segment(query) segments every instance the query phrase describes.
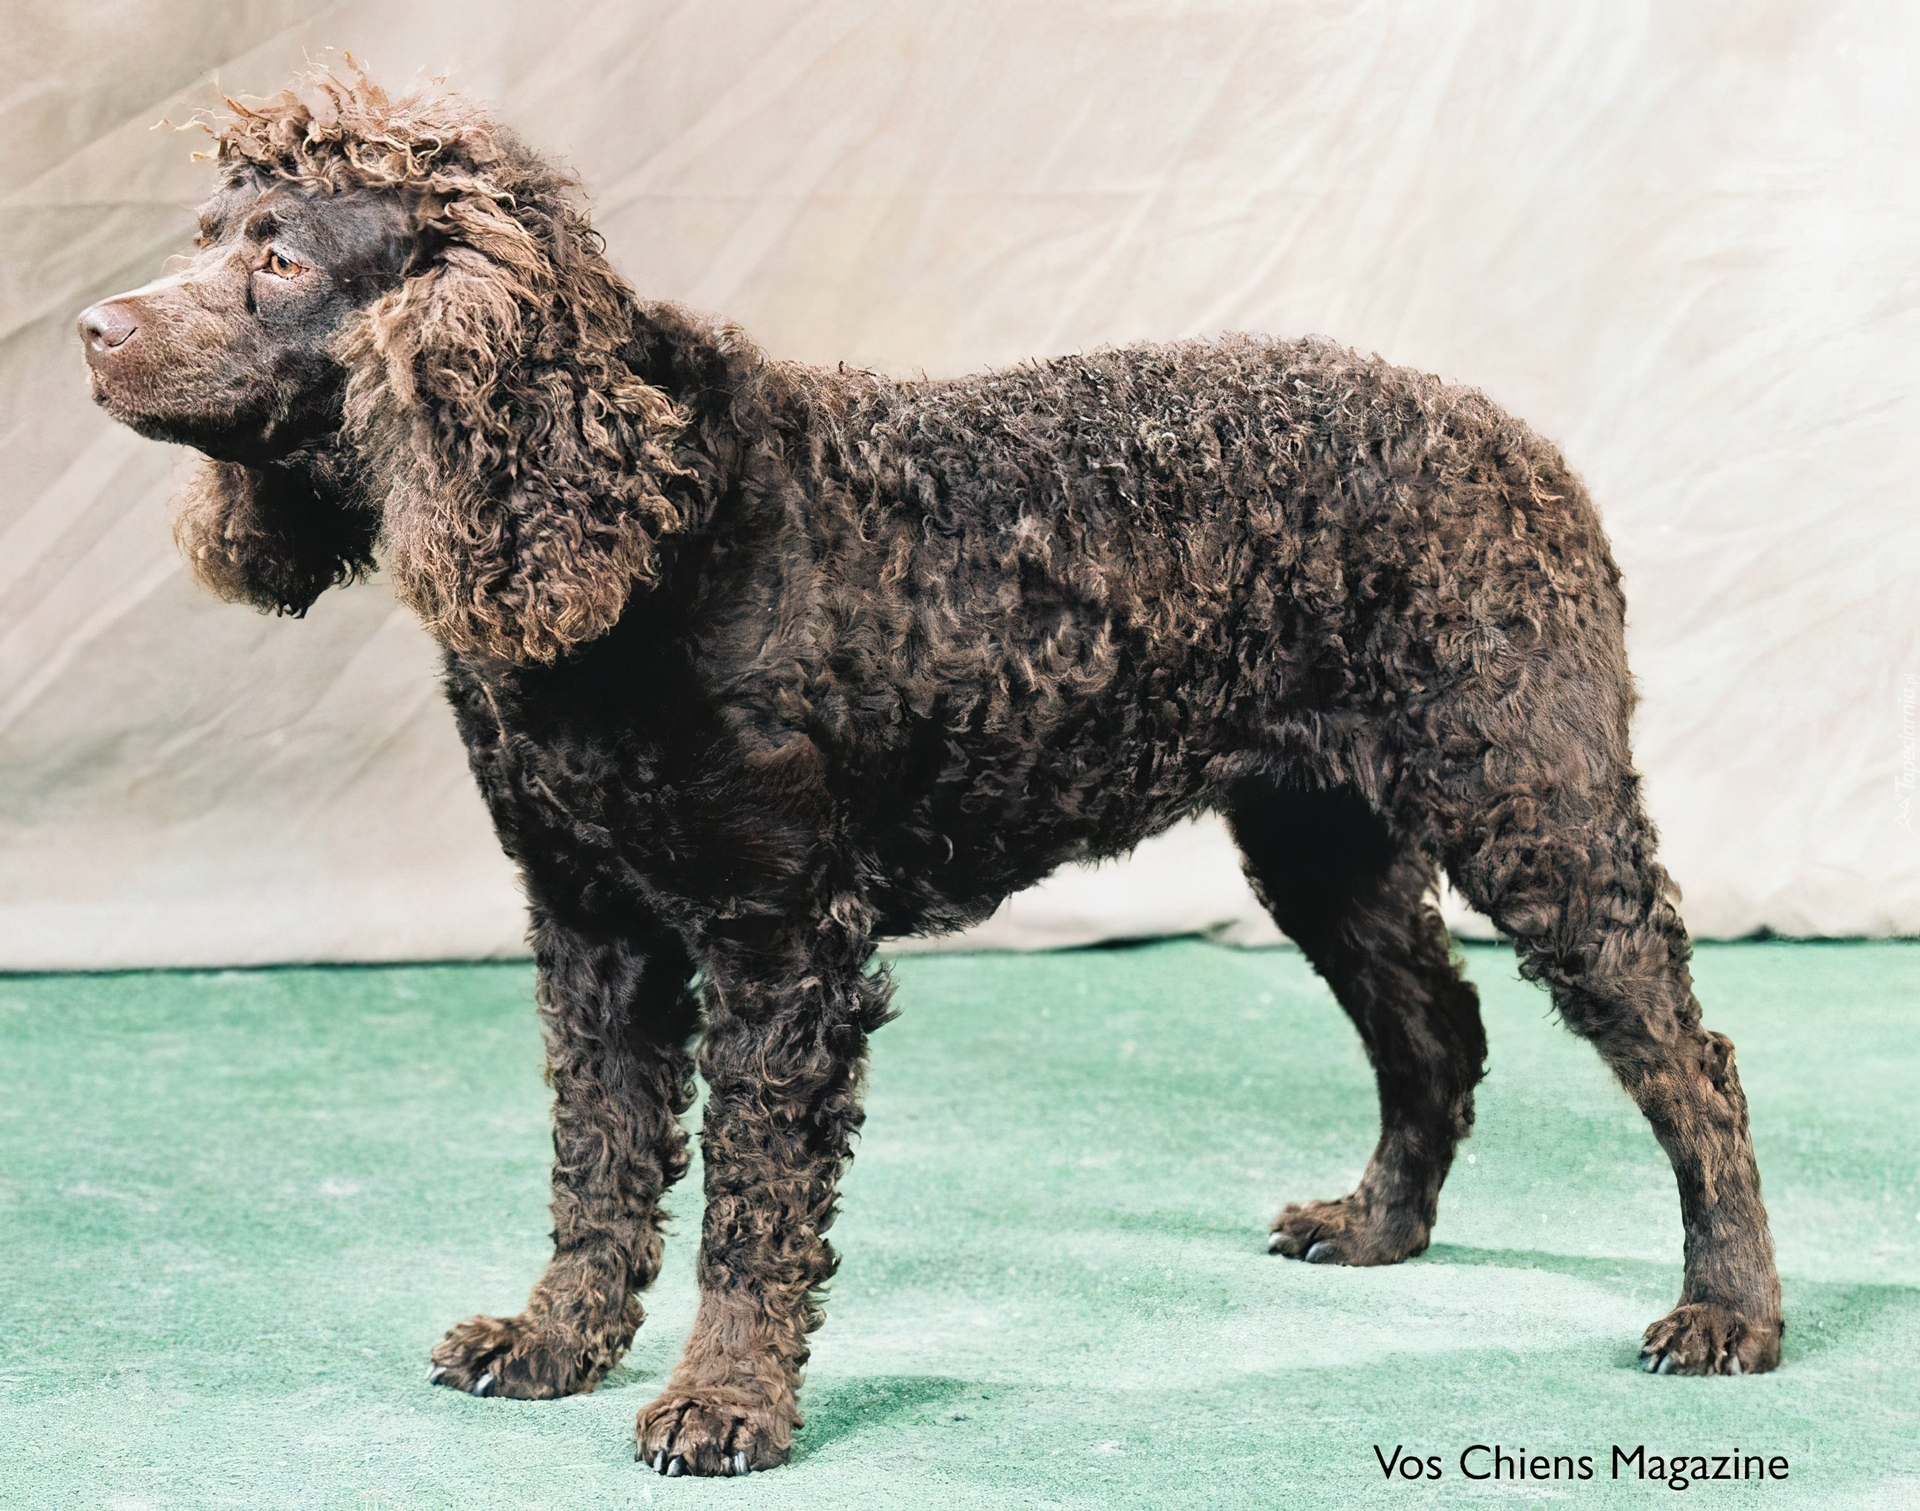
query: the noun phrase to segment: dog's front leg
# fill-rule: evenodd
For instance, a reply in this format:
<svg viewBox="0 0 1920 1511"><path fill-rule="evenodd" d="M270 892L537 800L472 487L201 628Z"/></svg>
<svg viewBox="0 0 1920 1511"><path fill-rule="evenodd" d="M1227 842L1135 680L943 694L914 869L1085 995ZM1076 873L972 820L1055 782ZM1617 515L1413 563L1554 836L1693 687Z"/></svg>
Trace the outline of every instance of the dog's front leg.
<svg viewBox="0 0 1920 1511"><path fill-rule="evenodd" d="M661 1263L660 1198L688 1167L687 1135L678 1118L692 1102L692 1063L686 1049L696 1020L690 961L680 941L669 933L568 926L536 909L534 939L548 1078L554 1088L553 1257L520 1316L476 1316L456 1326L432 1352L431 1380L476 1394L545 1399L591 1389L622 1356L643 1318L636 1293L652 1283Z"/></svg>
<svg viewBox="0 0 1920 1511"><path fill-rule="evenodd" d="M822 1290L837 1261L824 1235L835 1214L836 1186L861 1118L859 1101L867 1035L885 1019L889 982L862 970L870 947L858 906L843 898L830 916L753 943L716 948L707 965L707 1024L699 1064L709 1089L703 1136L706 1206L699 1266L700 1308L683 1356L661 1395L638 1414L637 1455L663 1474L730 1475L785 1463L801 1419L796 1400L810 1332L823 1321Z"/></svg>

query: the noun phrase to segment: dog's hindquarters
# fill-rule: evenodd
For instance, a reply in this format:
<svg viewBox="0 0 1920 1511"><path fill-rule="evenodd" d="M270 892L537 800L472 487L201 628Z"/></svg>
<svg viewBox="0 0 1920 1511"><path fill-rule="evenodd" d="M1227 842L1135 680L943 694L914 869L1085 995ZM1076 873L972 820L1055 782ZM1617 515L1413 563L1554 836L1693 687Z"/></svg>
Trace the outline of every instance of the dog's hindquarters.
<svg viewBox="0 0 1920 1511"><path fill-rule="evenodd" d="M1528 559L1504 543L1508 590L1518 572L1527 614L1454 641L1471 652L1454 663L1455 678L1421 708L1421 747L1409 753L1395 804L1400 825L1441 862L1456 890L1516 943L1524 976L1547 985L1563 1022L1593 1044L1646 1115L1676 1171L1686 1235L1686 1275L1680 1308L1647 1331L1648 1367L1692 1373L1758 1372L1778 1363L1781 1328L1779 1290L1742 1093L1727 1038L1703 1029L1689 974L1690 945L1632 767L1628 729L1633 694L1624 651L1624 604L1591 507L1563 467L1544 481L1565 502L1553 521L1560 534Z"/></svg>
<svg viewBox="0 0 1920 1511"><path fill-rule="evenodd" d="M1301 944L1359 1025L1381 1080L1382 1144L1360 1190L1345 1202L1290 1209L1275 1226L1279 1250L1359 1263L1415 1251L1426 1240L1419 1195L1444 1175L1452 1138L1464 1131L1484 1043L1446 958L1437 916L1423 900L1435 859L1463 897L1517 943L1525 976L1549 986L1561 1019L1595 1046L1648 1118L1676 1171L1687 1241L1682 1304L1646 1334L1648 1368L1695 1373L1765 1371L1779 1361L1780 1294L1731 1042L1703 1028L1688 969L1689 943L1642 804L1627 733L1632 700L1619 579L1591 503L1556 451L1476 395L1451 395L1387 490L1427 533L1426 546L1382 567L1381 582L1402 586L1373 609L1377 623L1329 621L1325 644L1391 646L1351 670L1370 691L1365 740L1347 768L1369 774L1380 817L1361 798L1242 785L1228 804L1255 880L1282 927ZM1384 1201L1402 1177L1393 1241L1343 1249L1342 1229ZM1396 1153L1395 1120L1429 1128L1424 1155L1414 1139ZM1312 765L1338 771L1344 753L1321 750ZM1284 835L1311 837L1292 859ZM1277 749L1260 757L1286 770ZM1441 1113L1461 1109L1453 1132Z"/></svg>
<svg viewBox="0 0 1920 1511"><path fill-rule="evenodd" d="M1738 1374L1769 1370L1778 1363L1782 1328L1779 1287L1742 1090L1728 1039L1703 1027L1689 972L1690 944L1641 803L1638 778L1624 760L1598 762L1596 770L1520 744L1445 774L1435 812L1445 831L1446 870L1461 895L1515 940L1524 975L1548 986L1563 1022L1594 1045L1648 1119L1675 1170L1685 1232L1685 1275L1679 1307L1648 1329L1644 1351L1649 1370ZM1540 728L1579 727L1543 715Z"/></svg>

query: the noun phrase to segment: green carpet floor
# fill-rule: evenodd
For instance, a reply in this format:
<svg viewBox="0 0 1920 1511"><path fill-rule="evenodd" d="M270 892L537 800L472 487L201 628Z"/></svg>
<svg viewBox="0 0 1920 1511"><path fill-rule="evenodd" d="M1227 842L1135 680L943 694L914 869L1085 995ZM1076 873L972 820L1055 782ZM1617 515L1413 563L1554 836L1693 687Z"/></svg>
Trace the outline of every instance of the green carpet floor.
<svg viewBox="0 0 1920 1511"><path fill-rule="evenodd" d="M1710 1021L1738 1041L1791 1319L1783 1369L1743 1381L1650 1378L1633 1367L1638 1333L1677 1295L1681 1238L1671 1177L1639 1115L1496 948L1467 952L1485 1000L1493 1056L1476 1134L1447 1187L1435 1244L1423 1258L1381 1271L1311 1267L1266 1256L1265 1223L1281 1201L1349 1190L1375 1131L1371 1082L1349 1026L1299 955L1175 943L1044 956L915 957L897 963L901 1017L875 1038L868 1122L834 1237L845 1259L814 1356L794 1463L741 1482L661 1481L632 1462L630 1423L667 1371L692 1314L697 1166L644 1330L624 1365L595 1395L547 1404L478 1400L424 1385L425 1353L447 1325L476 1310L514 1312L545 1259L546 1099L524 965L0 978L0 1504L10 1508L604 1511L631 1506L1349 1507L1513 1500L1575 1505L1673 1499L1667 1486L1609 1478L1609 1448L1785 1456L1789 1480L1694 1487L1712 1505L1920 1508L1920 944L1703 947L1696 972ZM1592 1482L1468 1482L1457 1461L1470 1443L1595 1459ZM1374 1447L1439 1457L1439 1483L1384 1481Z"/></svg>

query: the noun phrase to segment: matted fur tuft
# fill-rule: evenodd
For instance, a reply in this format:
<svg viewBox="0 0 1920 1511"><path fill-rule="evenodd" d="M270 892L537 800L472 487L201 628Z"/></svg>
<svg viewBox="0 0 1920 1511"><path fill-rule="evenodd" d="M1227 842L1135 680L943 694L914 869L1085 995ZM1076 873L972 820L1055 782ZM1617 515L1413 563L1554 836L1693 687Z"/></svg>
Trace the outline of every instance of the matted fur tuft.
<svg viewBox="0 0 1920 1511"><path fill-rule="evenodd" d="M299 617L328 587L346 585L374 571L375 515L322 502L307 471L276 467L263 469L208 459L199 466L181 498L173 533L197 580L225 600Z"/></svg>
<svg viewBox="0 0 1920 1511"><path fill-rule="evenodd" d="M575 177L544 161L470 102L427 88L394 99L358 72L347 79L323 70L267 101L227 101L234 114L216 130L217 156L234 179L257 174L329 193L365 188L399 190L410 202L427 264L369 308L337 351L348 370L343 441L364 463L363 492L382 507L385 555L397 592L449 648L514 661L547 661L611 628L635 587L656 578L655 540L686 523L668 486L683 473L672 452L688 417L627 365L636 337L636 303L580 209Z"/></svg>

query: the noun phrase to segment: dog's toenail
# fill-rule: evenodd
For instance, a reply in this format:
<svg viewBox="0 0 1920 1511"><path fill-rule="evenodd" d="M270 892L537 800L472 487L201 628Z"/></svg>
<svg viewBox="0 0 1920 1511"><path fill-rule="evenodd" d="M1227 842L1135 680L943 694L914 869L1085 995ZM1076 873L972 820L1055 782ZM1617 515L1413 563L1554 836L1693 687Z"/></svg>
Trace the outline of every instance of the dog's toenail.
<svg viewBox="0 0 1920 1511"><path fill-rule="evenodd" d="M649 1465L656 1474L664 1474L666 1457L664 1450L656 1452Z"/></svg>
<svg viewBox="0 0 1920 1511"><path fill-rule="evenodd" d="M1311 1263L1331 1262L1333 1256L1332 1245L1327 1241L1321 1240L1309 1247L1304 1256L1306 1262Z"/></svg>
<svg viewBox="0 0 1920 1511"><path fill-rule="evenodd" d="M746 1452L742 1450L734 1453L732 1461L732 1474L736 1476L745 1476L751 1472L751 1466Z"/></svg>
<svg viewBox="0 0 1920 1511"><path fill-rule="evenodd" d="M1280 1252L1285 1239L1284 1233L1276 1231L1270 1237L1267 1251L1271 1254Z"/></svg>
<svg viewBox="0 0 1920 1511"><path fill-rule="evenodd" d="M1664 1375L1672 1373L1675 1366L1674 1356L1670 1353L1662 1356L1657 1373Z"/></svg>
<svg viewBox="0 0 1920 1511"><path fill-rule="evenodd" d="M434 1365L429 1369L426 1378L428 1384L438 1384L447 1372L445 1366Z"/></svg>
<svg viewBox="0 0 1920 1511"><path fill-rule="evenodd" d="M490 1373L483 1373L471 1388L471 1393L476 1396L483 1397L490 1394L495 1383L495 1377Z"/></svg>
<svg viewBox="0 0 1920 1511"><path fill-rule="evenodd" d="M1657 1353L1651 1353L1644 1356L1644 1368L1646 1372L1657 1372L1661 1356Z"/></svg>
<svg viewBox="0 0 1920 1511"><path fill-rule="evenodd" d="M1743 1372L1740 1360L1736 1354L1729 1359L1726 1372L1730 1376L1740 1376Z"/></svg>
<svg viewBox="0 0 1920 1511"><path fill-rule="evenodd" d="M684 1475L685 1469L684 1459L677 1455L669 1461L665 1471L666 1477L680 1477Z"/></svg>

